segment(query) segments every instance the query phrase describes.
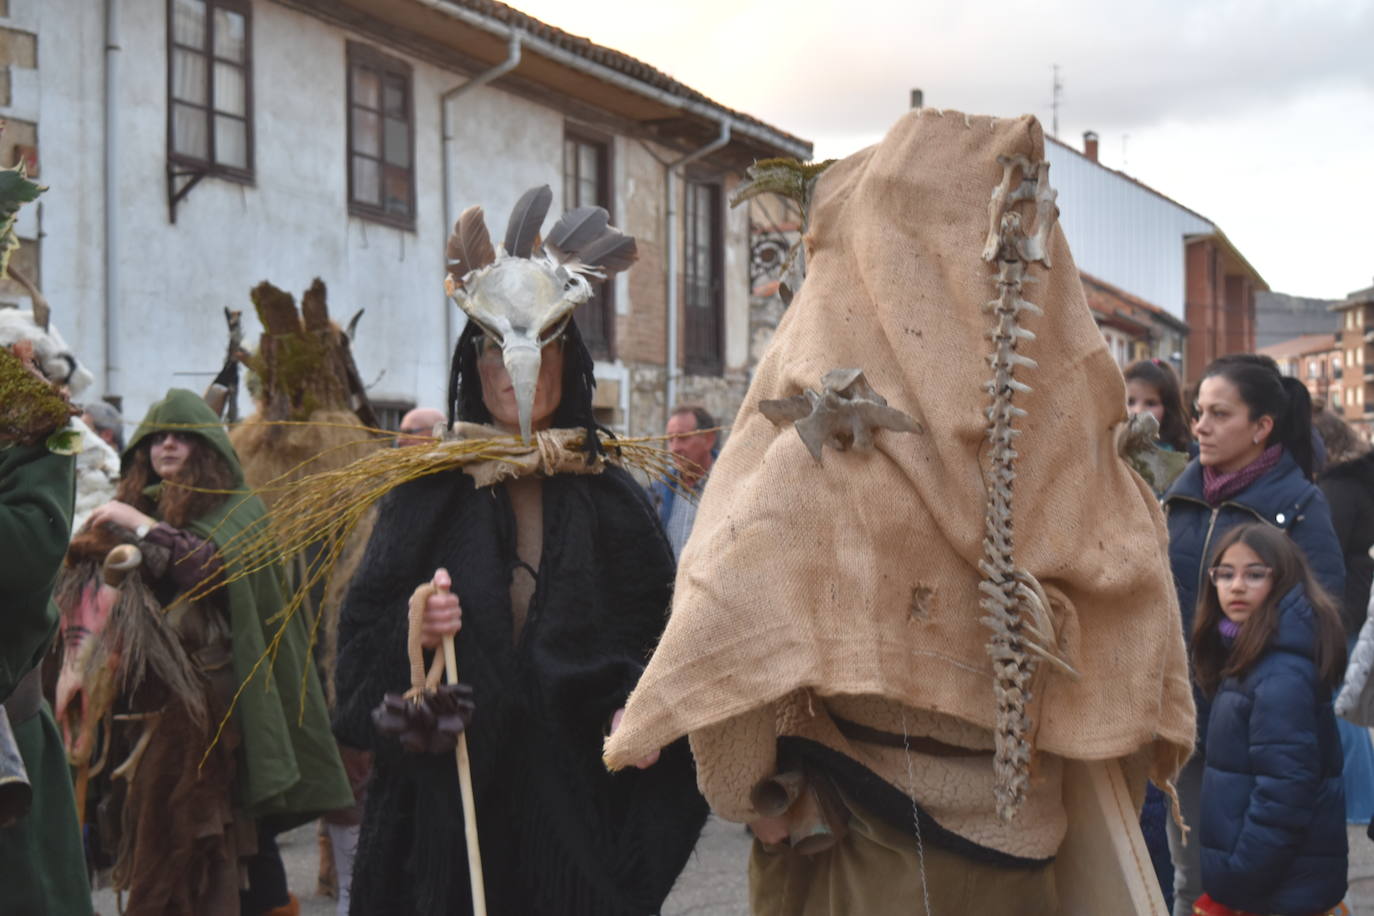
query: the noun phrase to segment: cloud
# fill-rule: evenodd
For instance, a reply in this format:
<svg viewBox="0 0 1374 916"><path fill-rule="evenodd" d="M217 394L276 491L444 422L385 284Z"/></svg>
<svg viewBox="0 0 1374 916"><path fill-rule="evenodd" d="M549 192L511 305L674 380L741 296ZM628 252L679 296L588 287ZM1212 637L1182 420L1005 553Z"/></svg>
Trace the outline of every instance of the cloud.
<svg viewBox="0 0 1374 916"><path fill-rule="evenodd" d="M1060 136L1073 144L1084 129L1100 133L1103 159L1218 222L1276 290L1333 297L1369 283L1368 233L1361 218L1374 207L1365 160L1374 143L1374 68L1368 63L1374 30L1374 0L1164 0L1114 5L1096 0L835 0L823 1L701 0L694 4L647 4L617 0L515 0L524 12L645 60L723 104L815 142L818 156L842 156L876 141L907 108L911 88L922 88L928 105L1004 116L1032 113L1051 126L1052 64L1061 66Z"/></svg>

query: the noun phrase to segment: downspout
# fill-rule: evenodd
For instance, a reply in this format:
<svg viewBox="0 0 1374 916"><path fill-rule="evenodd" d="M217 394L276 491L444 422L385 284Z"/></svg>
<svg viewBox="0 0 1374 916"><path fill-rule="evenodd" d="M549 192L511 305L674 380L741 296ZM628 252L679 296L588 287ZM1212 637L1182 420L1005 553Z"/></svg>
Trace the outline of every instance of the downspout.
<svg viewBox="0 0 1374 916"><path fill-rule="evenodd" d="M450 146L453 139L449 103L471 91L489 83L514 69L520 63L524 36L519 30L511 30L509 37L508 56L503 62L442 93L439 99L441 132L441 160L443 205L442 209L443 223L440 239L446 240L454 224ZM440 366L448 366L455 340L455 332L453 319L455 308L445 295L443 302L444 328L444 351Z"/></svg>
<svg viewBox="0 0 1374 916"><path fill-rule="evenodd" d="M667 250L666 287L666 299L667 347L665 359L665 410L671 412L677 404L679 333L678 231L677 180L678 171L693 162L727 145L731 137L731 120L720 120L720 133L712 142L667 164L666 169L666 187L667 201L665 221L665 234Z"/></svg>
<svg viewBox="0 0 1374 916"><path fill-rule="evenodd" d="M120 267L118 220L118 94L119 0L105 0L104 17L103 156L103 240L104 254L103 275L104 285L103 330L104 394L105 398L120 397L119 307Z"/></svg>

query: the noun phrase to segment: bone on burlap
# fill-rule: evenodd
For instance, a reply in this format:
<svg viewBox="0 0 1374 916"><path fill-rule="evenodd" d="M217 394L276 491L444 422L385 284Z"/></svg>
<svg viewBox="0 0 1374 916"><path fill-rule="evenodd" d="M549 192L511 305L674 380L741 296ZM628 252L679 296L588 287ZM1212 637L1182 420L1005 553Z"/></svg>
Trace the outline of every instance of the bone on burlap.
<svg viewBox="0 0 1374 916"><path fill-rule="evenodd" d="M1043 130L1035 118L997 119L924 109L905 115L880 143L831 166L818 183L806 246L808 274L760 364L713 471L680 563L669 624L605 750L608 767L622 768L677 739L808 687L819 695L868 695L955 716L991 731L995 714L992 671L978 590L985 529L989 355L996 268L981 258L989 228L989 199L1004 174L998 155L1044 159ZM1021 320L1037 336L1018 350L1039 363L1016 374L1034 390L1014 396L1022 410L1013 507L1016 564L1037 577L1052 601L1060 653L1081 676L1076 681L1043 662L1037 668L1029 707L1036 749L1083 761L1148 754L1156 783L1172 778L1193 749L1194 709L1162 515L1149 489L1116 452L1117 428L1126 421L1123 379L1091 317L1066 240L1057 226L1047 243L1052 269L1034 266L1023 296L1044 309ZM862 368L874 390L925 425L923 434L878 431L873 451L826 451L817 464L791 425L777 428L758 411L760 400L791 397L841 367ZM1030 222L1034 202L1019 205Z"/></svg>

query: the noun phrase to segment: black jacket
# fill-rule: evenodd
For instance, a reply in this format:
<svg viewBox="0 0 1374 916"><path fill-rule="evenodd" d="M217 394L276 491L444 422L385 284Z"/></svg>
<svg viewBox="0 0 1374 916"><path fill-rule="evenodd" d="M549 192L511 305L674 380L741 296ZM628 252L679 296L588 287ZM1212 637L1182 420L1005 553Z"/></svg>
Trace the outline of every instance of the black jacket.
<svg viewBox="0 0 1374 916"><path fill-rule="evenodd" d="M1335 596L1342 598L1342 618L1348 640L1357 637L1366 617L1371 585L1374 580L1374 561L1368 553L1374 542L1374 452L1358 458L1329 466L1319 478L1319 484L1331 508L1332 523L1344 557L1346 576L1344 592Z"/></svg>
<svg viewBox="0 0 1374 916"><path fill-rule="evenodd" d="M456 647L460 678L474 687L477 711L468 732L488 907L492 915L588 914L637 916L657 912L694 845L708 810L699 793L685 740L667 748L653 768L609 774L601 763L603 728L633 687L666 622L674 571L671 550L642 491L625 472L613 467L598 476L554 476L543 481L543 551L534 595L519 643L514 645L509 589L516 558L514 517L505 487L475 489L470 477L454 471L406 484L385 499L365 558L341 611L335 730L343 743L376 751L352 885L352 913L440 916L471 912L460 799L453 755L412 755L374 733L368 714L386 693L408 688L405 611L410 593L441 565L449 570L464 616Z"/></svg>

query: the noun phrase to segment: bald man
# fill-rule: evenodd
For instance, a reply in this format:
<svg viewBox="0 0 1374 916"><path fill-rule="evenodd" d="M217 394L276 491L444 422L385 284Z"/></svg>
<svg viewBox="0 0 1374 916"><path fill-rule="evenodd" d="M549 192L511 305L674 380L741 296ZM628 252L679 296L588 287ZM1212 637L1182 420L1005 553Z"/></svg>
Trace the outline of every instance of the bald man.
<svg viewBox="0 0 1374 916"><path fill-rule="evenodd" d="M403 416L395 443L395 447L402 447L423 444L431 441L434 427L447 421L444 415L438 408L418 407L409 411Z"/></svg>

